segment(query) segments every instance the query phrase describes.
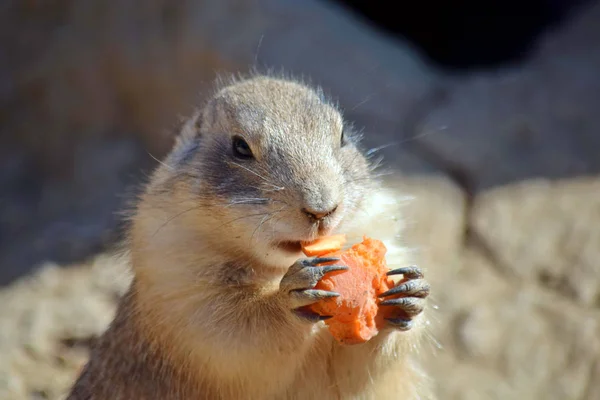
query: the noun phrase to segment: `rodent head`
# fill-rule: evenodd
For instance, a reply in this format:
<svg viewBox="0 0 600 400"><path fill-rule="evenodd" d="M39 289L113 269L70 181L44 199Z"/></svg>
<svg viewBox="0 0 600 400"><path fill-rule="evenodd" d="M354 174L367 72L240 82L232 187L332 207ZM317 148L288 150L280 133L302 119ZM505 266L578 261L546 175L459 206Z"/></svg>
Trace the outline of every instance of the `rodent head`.
<svg viewBox="0 0 600 400"><path fill-rule="evenodd" d="M319 91L290 80L259 76L231 84L218 91L208 102L184 127L173 150L157 172L148 193L159 195L168 212L162 219L169 218L169 225L201 234L196 240L207 242L216 247L252 256L271 265L281 262L281 257L298 258L301 241L313 240L319 236L332 234L357 212L371 184L369 163L356 146L357 137L345 123L340 113Z"/></svg>

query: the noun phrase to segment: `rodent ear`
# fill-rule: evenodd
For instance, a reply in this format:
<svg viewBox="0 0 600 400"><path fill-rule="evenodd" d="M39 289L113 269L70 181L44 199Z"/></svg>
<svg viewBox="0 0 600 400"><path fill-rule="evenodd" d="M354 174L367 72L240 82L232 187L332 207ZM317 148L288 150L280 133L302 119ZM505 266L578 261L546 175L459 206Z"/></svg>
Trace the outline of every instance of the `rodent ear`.
<svg viewBox="0 0 600 400"><path fill-rule="evenodd" d="M184 143L188 143L196 138L200 135L201 115L200 111L197 111L190 117L182 121L179 131L176 137L175 147L178 147Z"/></svg>
<svg viewBox="0 0 600 400"><path fill-rule="evenodd" d="M200 113L196 112L193 116L180 120L177 133L175 137L175 142L168 157L168 164L174 166L178 166L188 161L198 147L199 143L198 139L200 135L199 123Z"/></svg>

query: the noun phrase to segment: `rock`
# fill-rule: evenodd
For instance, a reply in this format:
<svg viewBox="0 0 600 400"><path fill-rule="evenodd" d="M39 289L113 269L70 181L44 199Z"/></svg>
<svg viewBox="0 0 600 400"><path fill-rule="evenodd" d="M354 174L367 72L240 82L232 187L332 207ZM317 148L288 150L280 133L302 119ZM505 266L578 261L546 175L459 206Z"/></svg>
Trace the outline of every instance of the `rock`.
<svg viewBox="0 0 600 400"><path fill-rule="evenodd" d="M49 264L44 266L31 276L20 280L0 292L0 301L3 305L0 311L0 355L0 399L23 400L38 397L46 399L61 399L88 358L88 342L103 332L111 321L115 311L117 296L123 293L130 279L124 264L117 259L107 256L99 256L88 264L66 267Z"/></svg>
<svg viewBox="0 0 600 400"><path fill-rule="evenodd" d="M9 33L28 31L22 39L2 41L12 63L0 69L0 94L8 111L0 132L0 168L10 178L0 177L0 190L7 195L0 209L0 235L3 245L0 251L0 284L5 284L37 264L47 261L69 263L111 246L119 229L115 215L132 195L143 174L170 148L177 115L186 115L207 94L217 70L222 73L272 68L309 78L337 99L346 116L367 133L364 144L374 158L385 156L383 174L387 169L452 176L471 192L532 175L554 177L599 171L597 129L599 50L596 43L598 6L577 14L575 19L539 42L537 52L522 66L459 78L445 75L425 64L420 53L406 42L386 36L338 5L320 1L232 0L217 2L124 1L116 7L93 0L60 3L10 2L1 17L3 29ZM45 141L37 140L43 130Z"/></svg>
<svg viewBox="0 0 600 400"><path fill-rule="evenodd" d="M122 210L145 173L156 163L151 157L162 157L170 148L173 138L173 127L179 115L187 116L211 89L216 73L245 72L254 66L281 67L287 72L310 77L334 96L358 126L375 132L364 141L367 148L393 144L379 152L389 156L388 166L400 166L408 170L432 170L402 146L404 127L412 121L412 112L428 99L437 79L408 45L386 38L340 8L321 1L260 1L244 0L179 2L126 0L117 6L93 0L57 3L11 2L0 17L7 38L28 34L20 40L3 40L3 48L12 56L9 70L0 69L0 96L5 100L7 112L0 131L0 170L11 176L0 177L0 189L7 200L0 205L0 255L0 284L6 284L35 265L45 262L72 263L111 245L118 230L115 213ZM39 132L44 132L44 141L39 140Z"/></svg>
<svg viewBox="0 0 600 400"><path fill-rule="evenodd" d="M407 199L399 208L399 212L404 222L404 231L399 240L407 249L408 257L419 265L424 271L433 287L432 292L432 298L438 301L435 288L460 274L463 267L458 257L463 246L466 218L466 196L456 185L446 178L426 175L422 176L406 176L396 177L385 180L385 184Z"/></svg>
<svg viewBox="0 0 600 400"><path fill-rule="evenodd" d="M432 287L430 318L430 338L420 352L442 398L451 400L527 398L592 400L598 391L597 377L600 354L600 311L596 304L589 304L550 288L529 271L537 264L529 254L546 255L534 250L515 251L515 244L533 240L534 248L556 248L552 254L560 271L577 270L582 260L568 265L560 262L563 248L553 245L557 233L574 226L583 226L582 215L587 217L585 226L593 227L600 213L587 212L596 202L599 178L541 183L535 180L487 191L475 197L472 211L464 193L447 179L432 177L401 177L387 182L400 198L408 196L412 201L400 202L406 232L400 239L407 245L414 260L423 267ZM0 327L0 398L29 399L35 395L52 400L61 398L88 357L88 344L105 329L114 313L117 295L124 292L130 280L124 261L105 254L83 265L60 268L50 265L0 291ZM582 250L592 259L598 259L600 246ZM529 232L528 227L537 224L548 228ZM585 239L586 230L573 231ZM592 277L583 277L584 281L599 280ZM595 233L588 230L587 235L593 239Z"/></svg>
<svg viewBox="0 0 600 400"><path fill-rule="evenodd" d="M463 77L450 79L445 91L445 96L417 125L415 151L442 169L452 169L466 176L471 190L478 190L523 179L543 177L550 178L570 177L600 172L600 158L597 150L600 146L600 136L596 134L600 129L600 76L597 72L600 68L600 26L597 22L600 17L600 4L596 2L576 13L570 23L548 34L539 42L537 51L524 64L496 71L474 72Z"/></svg>
<svg viewBox="0 0 600 400"><path fill-rule="evenodd" d="M253 31L243 29L255 37L260 44L256 51L258 64L277 68L281 66L290 73L308 77L337 99L346 116L368 132L364 143L369 147L388 145L381 153L388 158L390 165L413 171L425 171L432 170L427 164L411 155L402 144L411 138L407 137L415 113L421 112L422 107L435 93L439 84L437 75L422 60L420 54L405 41L393 40L373 29L363 20L355 17L340 6L327 2L311 0L300 3L292 0L262 2L260 12L266 23ZM289 49L289 43L294 43L293 51ZM244 26L249 24L239 21Z"/></svg>
<svg viewBox="0 0 600 400"><path fill-rule="evenodd" d="M600 311L593 299L597 299L598 263L600 248L595 228L600 212L597 196L600 180L594 177L552 182L532 180L487 191L475 197L468 221L473 237L459 253L461 267L458 273L438 287L438 308L433 334L443 347L428 360L428 366L433 372L442 393L451 393L450 399L477 398L476 394L493 399L516 398L573 399L589 399L595 384L596 364L600 356ZM472 380L467 389L464 374L467 368L476 367L482 380ZM548 279L539 280L540 267L547 271L552 280L563 282L557 287L548 286Z"/></svg>
<svg viewBox="0 0 600 400"><path fill-rule="evenodd" d="M69 179L43 179L31 171L15 177L0 189L9 195L4 207L0 206L0 266L0 285L10 282L26 270L46 261L66 263L74 259L80 260L105 249L117 239L122 216L119 212L125 210L131 193L136 193L141 177L140 165L149 166L148 156L136 141L131 139L110 140L90 139L75 150L74 159L75 168Z"/></svg>
<svg viewBox="0 0 600 400"><path fill-rule="evenodd" d="M486 299L467 312L457 325L457 335L463 342L461 347L466 350L459 353L466 361L497 372L511 388L513 395L509 398L542 398L547 399L584 398L589 372L593 364L600 354L598 351L600 342L597 337L600 324L597 313L587 312L562 304L551 297L546 296L533 286L519 286L507 297L495 301Z"/></svg>
<svg viewBox="0 0 600 400"><path fill-rule="evenodd" d="M163 133L178 113L185 114L200 96L198 91L213 79L213 70L243 70L253 64L277 67L310 77L338 99L347 116L367 131L367 147L395 144L380 151L393 171L436 173L436 177L400 175L400 181L389 180L401 196L415 197L402 208L407 234L402 238L432 284L431 339L423 352L442 399L595 399L600 396L599 233L599 157L600 53L598 45L600 5L593 6L539 42L538 49L523 66L454 78L429 69L406 43L385 38L339 8L323 2L285 0L200 2L124 1L117 6L86 0L75 3L11 2L0 16L4 30L22 35L5 35L2 44L12 63L0 66L0 97L6 107L0 137L0 190L4 197L0 211L0 285L47 259L64 263L104 249L114 237L114 212L122 207L122 195L130 184L140 182L135 173L154 165L147 151L158 158L168 150L173 136ZM87 263L63 267L52 264L0 290L0 399L61 398L88 356L88 344L105 329L114 312L117 297L130 281L121 261L101 256Z"/></svg>
<svg viewBox="0 0 600 400"><path fill-rule="evenodd" d="M600 303L600 265L598 261L600 245L600 230L596 228L600 222L600 197L588 195L592 193L600 193L600 180L590 177L561 182L552 182L544 180L522 183L489 191L478 198L473 207L472 218L473 229L487 245L506 275L517 279L535 282L587 307L598 307Z"/></svg>

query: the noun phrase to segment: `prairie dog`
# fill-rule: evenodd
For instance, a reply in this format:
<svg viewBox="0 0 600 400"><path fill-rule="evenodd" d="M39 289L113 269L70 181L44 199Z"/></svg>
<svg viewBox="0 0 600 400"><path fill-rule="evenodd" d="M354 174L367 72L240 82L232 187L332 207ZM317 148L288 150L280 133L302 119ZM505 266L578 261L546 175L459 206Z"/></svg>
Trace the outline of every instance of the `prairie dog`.
<svg viewBox="0 0 600 400"><path fill-rule="evenodd" d="M290 79L258 75L226 83L184 124L173 149L152 176L133 213L128 248L134 278L128 293L123 297L115 319L94 348L89 361L72 389L69 400L182 399L432 399L426 375L421 371L412 354L423 335L425 302L430 288L417 267L407 268L395 242L396 226L387 213L394 202L394 194L386 194L372 174L370 163L358 147L358 137L344 120L340 111L318 90ZM391 268L399 268L404 277L393 290L406 294L403 301L387 306L397 314L390 318L389 326L366 344L343 346L333 340L322 320L327 317L299 312L299 308L336 293L310 290L327 271L301 254L300 242L335 233L346 233L354 243L366 234L381 239L389 247L388 262Z"/></svg>

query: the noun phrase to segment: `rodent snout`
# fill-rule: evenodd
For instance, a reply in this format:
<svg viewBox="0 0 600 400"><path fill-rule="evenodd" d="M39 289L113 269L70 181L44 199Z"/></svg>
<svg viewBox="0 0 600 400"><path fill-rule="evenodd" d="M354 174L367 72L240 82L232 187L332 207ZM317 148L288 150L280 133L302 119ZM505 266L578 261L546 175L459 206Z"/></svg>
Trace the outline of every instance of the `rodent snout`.
<svg viewBox="0 0 600 400"><path fill-rule="evenodd" d="M302 208L302 212L307 215L310 219L314 220L319 221L332 214L337 210L338 206L337 204L332 207L333 208L325 209Z"/></svg>
<svg viewBox="0 0 600 400"><path fill-rule="evenodd" d="M317 226L319 230L327 230L332 227L335 221L337 221L336 215L339 214L344 207L343 200L344 199L343 192L339 186L334 183L339 179L327 169L323 169L320 173L312 177L301 187L300 192L301 197L299 206L301 213L308 217L307 221L313 228Z"/></svg>

